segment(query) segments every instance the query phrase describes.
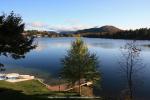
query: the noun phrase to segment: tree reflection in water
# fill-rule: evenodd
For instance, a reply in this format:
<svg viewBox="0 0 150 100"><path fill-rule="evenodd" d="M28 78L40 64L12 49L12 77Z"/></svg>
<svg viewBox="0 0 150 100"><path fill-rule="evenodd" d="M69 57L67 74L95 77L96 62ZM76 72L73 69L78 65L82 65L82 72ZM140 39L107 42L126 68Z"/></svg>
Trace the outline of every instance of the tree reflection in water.
<svg viewBox="0 0 150 100"><path fill-rule="evenodd" d="M121 96L122 99L120 100L134 100L134 96L135 88L137 85L137 83L141 81L141 79L138 79L139 72L144 68L144 63L143 65L142 60L140 56L141 49L136 45L136 41L131 41L133 42L128 43L123 47L121 48L122 54L122 56L120 62L119 62L121 66L121 72L125 78L127 86L126 87L126 88L122 91Z"/></svg>

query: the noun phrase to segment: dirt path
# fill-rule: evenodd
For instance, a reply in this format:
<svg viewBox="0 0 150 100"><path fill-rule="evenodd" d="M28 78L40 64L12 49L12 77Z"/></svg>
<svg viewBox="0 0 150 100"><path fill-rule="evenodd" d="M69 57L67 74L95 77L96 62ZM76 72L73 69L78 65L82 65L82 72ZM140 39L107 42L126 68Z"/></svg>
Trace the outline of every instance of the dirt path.
<svg viewBox="0 0 150 100"><path fill-rule="evenodd" d="M54 91L68 91L78 87L80 87L77 85L71 88L68 87L68 84L63 84L52 86L45 83L44 83L42 79L38 79L37 77L36 81L37 80L48 88L49 90ZM84 83L80 85L81 86L88 85L92 85L92 83L90 82L86 82L88 83Z"/></svg>
<svg viewBox="0 0 150 100"><path fill-rule="evenodd" d="M66 91L64 90L68 89L67 84L63 84L59 85L51 86L49 84L48 88L49 90L54 91Z"/></svg>

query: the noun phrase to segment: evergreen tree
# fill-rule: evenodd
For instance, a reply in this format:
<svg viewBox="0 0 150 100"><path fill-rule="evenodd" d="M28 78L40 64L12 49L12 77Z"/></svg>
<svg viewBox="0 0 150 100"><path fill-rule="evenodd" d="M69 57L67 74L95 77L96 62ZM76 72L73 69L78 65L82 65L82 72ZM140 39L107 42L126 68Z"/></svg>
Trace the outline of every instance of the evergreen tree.
<svg viewBox="0 0 150 100"><path fill-rule="evenodd" d="M15 59L23 58L25 57L25 53L29 52L30 50L35 48L35 45L32 44L34 39L31 37L27 37L22 34L24 31L24 26L25 24L23 22L22 17L19 16L13 12L12 12L8 15L4 14L0 16L0 56L3 55L7 57L8 56L9 56ZM0 71L4 70L4 66L1 62L0 65Z"/></svg>
<svg viewBox="0 0 150 100"><path fill-rule="evenodd" d="M80 83L79 84L79 90L81 94L81 87L80 89L81 80L85 80L87 82L89 81L93 83L93 84L97 82L99 79L100 81L100 74L97 68L98 68L97 64L98 66L97 58L95 54L90 54L90 52L89 52L87 47L84 43L79 37L77 40L72 43L71 48L68 52L66 56L62 59L62 63L63 67L61 74L63 78L67 80L70 84L75 85L76 82Z"/></svg>

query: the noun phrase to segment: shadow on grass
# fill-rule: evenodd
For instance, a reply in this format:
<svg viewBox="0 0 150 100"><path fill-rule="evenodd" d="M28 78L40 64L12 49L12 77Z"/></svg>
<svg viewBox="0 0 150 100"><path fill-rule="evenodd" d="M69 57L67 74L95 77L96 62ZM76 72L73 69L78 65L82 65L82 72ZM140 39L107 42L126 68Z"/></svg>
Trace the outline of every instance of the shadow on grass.
<svg viewBox="0 0 150 100"><path fill-rule="evenodd" d="M27 95L25 94L21 91L9 89L4 88L0 88L0 96L1 100L46 100L46 98L44 98L34 95Z"/></svg>
<svg viewBox="0 0 150 100"><path fill-rule="evenodd" d="M79 97L79 95L75 93L60 92L51 92L46 94L42 94L30 95L24 94L23 91L15 90L4 88L0 88L0 100L52 100L52 98L51 99L47 97L53 97L59 96L57 97L64 97L62 96L68 97L72 96L75 97ZM62 100L66 100L66 97L65 99L59 98L59 100L61 99ZM81 100L79 99L69 99L72 100ZM56 100L56 98L54 99Z"/></svg>

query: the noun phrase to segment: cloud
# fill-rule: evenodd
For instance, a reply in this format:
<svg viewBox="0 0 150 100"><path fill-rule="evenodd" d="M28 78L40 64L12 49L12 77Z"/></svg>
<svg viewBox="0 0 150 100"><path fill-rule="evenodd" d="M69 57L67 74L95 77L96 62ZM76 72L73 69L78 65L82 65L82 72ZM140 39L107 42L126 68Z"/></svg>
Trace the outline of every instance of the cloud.
<svg viewBox="0 0 150 100"><path fill-rule="evenodd" d="M84 25L58 25L54 26L49 26L48 28L49 30L62 31L74 31L83 29L90 28L92 26Z"/></svg>
<svg viewBox="0 0 150 100"><path fill-rule="evenodd" d="M74 31L84 29L93 27L93 26L85 24L80 23L80 21L79 20L75 20L71 19L73 20L69 20L64 23L68 23L64 25L59 24L61 25L51 25L44 23L40 22L36 21L38 22L27 23L26 25L26 29L33 29L34 31L34 29L38 30L42 30L55 31L59 32L62 31Z"/></svg>
<svg viewBox="0 0 150 100"><path fill-rule="evenodd" d="M33 22L31 23L27 23L26 25L28 26L38 28L45 27L49 26L47 24L40 22Z"/></svg>

